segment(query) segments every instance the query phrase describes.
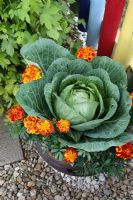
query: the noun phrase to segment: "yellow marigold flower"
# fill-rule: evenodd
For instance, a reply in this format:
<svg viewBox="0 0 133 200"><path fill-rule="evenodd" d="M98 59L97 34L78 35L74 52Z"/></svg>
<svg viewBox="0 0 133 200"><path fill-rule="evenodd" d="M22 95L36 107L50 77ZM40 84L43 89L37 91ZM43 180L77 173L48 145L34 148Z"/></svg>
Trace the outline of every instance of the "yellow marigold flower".
<svg viewBox="0 0 133 200"><path fill-rule="evenodd" d="M24 120L24 125L26 128L28 133L31 134L38 134L37 124L39 120L39 118L35 116L27 116Z"/></svg>
<svg viewBox="0 0 133 200"><path fill-rule="evenodd" d="M8 115L8 118L10 122L13 122L22 120L22 119L24 116L24 109L19 105L14 105L7 111Z"/></svg>
<svg viewBox="0 0 133 200"><path fill-rule="evenodd" d="M23 83L27 83L33 81L34 80L38 80L42 78L41 71L41 70L34 65L27 65L27 67L26 67L22 76L21 82Z"/></svg>
<svg viewBox="0 0 133 200"><path fill-rule="evenodd" d="M78 153L76 149L75 148L67 147L65 152L64 153L64 160L69 163L73 163L77 160L78 156Z"/></svg>
<svg viewBox="0 0 133 200"><path fill-rule="evenodd" d="M119 158L121 158L125 160L127 160L133 158L133 146L130 142L121 146L119 146L115 148L116 152L116 156Z"/></svg>
<svg viewBox="0 0 133 200"><path fill-rule="evenodd" d="M47 136L53 133L54 131L54 127L52 123L48 120L39 120L37 124L38 133L42 135Z"/></svg>
<svg viewBox="0 0 133 200"><path fill-rule="evenodd" d="M24 125L26 128L28 133L31 134L39 134L45 136L47 136L54 132L54 127L52 123L48 120L42 120L39 118L35 116L27 116L24 120Z"/></svg>
<svg viewBox="0 0 133 200"><path fill-rule="evenodd" d="M59 132L63 133L64 134L69 132L70 130L70 122L69 121L64 119L60 119L56 124L56 126Z"/></svg>
<svg viewBox="0 0 133 200"><path fill-rule="evenodd" d="M131 94L130 92L130 96L132 101L132 108L133 106L133 92Z"/></svg>
<svg viewBox="0 0 133 200"><path fill-rule="evenodd" d="M91 47L84 47L79 49L78 49L76 53L76 57L79 59L84 59L88 61L91 61L96 55L96 51Z"/></svg>

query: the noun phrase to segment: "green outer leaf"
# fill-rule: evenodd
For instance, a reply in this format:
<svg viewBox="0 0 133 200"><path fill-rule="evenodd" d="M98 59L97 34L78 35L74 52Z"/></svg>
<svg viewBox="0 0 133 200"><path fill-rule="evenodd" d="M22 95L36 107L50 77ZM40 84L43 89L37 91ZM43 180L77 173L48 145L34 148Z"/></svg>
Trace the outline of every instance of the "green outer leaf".
<svg viewBox="0 0 133 200"><path fill-rule="evenodd" d="M104 88L102 81L101 79L100 81L100 78L93 76L86 76L78 74L73 74L75 75L68 75L61 83L60 87L60 91L61 91L66 87L69 85L76 83L78 81L80 81L84 83L85 84L89 84L91 82L95 84L100 91L101 93L105 93L103 92Z"/></svg>
<svg viewBox="0 0 133 200"><path fill-rule="evenodd" d="M116 146L120 146L131 141L133 141L133 134L123 133L122 135L116 138L110 140L94 141L87 142L74 144L74 143L69 142L62 139L59 139L60 142L66 146L75 148L79 150L79 149L89 152L97 152L104 151L111 147Z"/></svg>
<svg viewBox="0 0 133 200"><path fill-rule="evenodd" d="M52 92L53 92L52 88L52 84L48 83L47 83L44 88L44 93L45 99L50 110L51 114L55 117L55 116L52 105Z"/></svg>
<svg viewBox="0 0 133 200"><path fill-rule="evenodd" d="M98 126L102 124L102 122L106 121L112 117L116 111L117 107L117 102L113 99L107 99L107 101L106 106L108 107L108 111L106 115L102 119L98 119L90 121L89 121L81 124L70 126L74 129L78 131L86 131L90 129L93 129L97 127L97 131L98 130ZM89 132L85 133L85 135L90 136L90 132L88 131Z"/></svg>
<svg viewBox="0 0 133 200"><path fill-rule="evenodd" d="M61 81L66 75L66 73L62 72L58 72L60 73L55 74L54 79L53 77L52 83L47 83L44 88L44 95L48 106L51 112L51 113L54 117L56 116L53 109L52 102L53 93L56 92L58 93L59 86Z"/></svg>
<svg viewBox="0 0 133 200"><path fill-rule="evenodd" d="M51 82L52 81L54 76L55 76L56 73L62 72L66 73L64 72L68 73L68 67L70 63L70 62L71 61L66 58L59 58L54 61L53 62L49 67L47 71L46 72L46 80L47 82Z"/></svg>
<svg viewBox="0 0 133 200"><path fill-rule="evenodd" d="M45 80L43 79L39 80L30 82L32 83L22 84L20 87L19 91L17 93L16 98L18 102L23 108L27 114L33 116L37 116L41 118L45 118L46 117L50 118L52 117L49 110L45 100L44 94L44 90Z"/></svg>
<svg viewBox="0 0 133 200"><path fill-rule="evenodd" d="M46 73L46 70L49 66L54 61L58 58L64 57L69 58L74 58L74 56L72 56L68 50L57 44L52 40L48 39L40 39L35 42L31 44L28 44L23 47L22 47L20 52L23 57L28 64L31 63L35 64L36 63L38 67L40 67L44 74Z"/></svg>
<svg viewBox="0 0 133 200"><path fill-rule="evenodd" d="M71 130L69 134L69 138L70 136L77 144L79 142L82 136L82 133L80 132L76 132L78 131Z"/></svg>
<svg viewBox="0 0 133 200"><path fill-rule="evenodd" d="M75 59L73 60L69 60L66 58L60 58L56 60L49 66L49 67L46 73L46 79L48 82L52 82L50 81L52 80L54 75L58 72L67 72L68 75L73 74L79 74L87 76L89 73L89 72L92 68L91 64L83 60L79 60Z"/></svg>
<svg viewBox="0 0 133 200"><path fill-rule="evenodd" d="M117 62L112 60L111 58L104 56L102 57L95 57L92 61L91 63L94 69L99 68L101 68L108 72L110 78L113 83L119 86L127 86L127 76L123 65Z"/></svg>
<svg viewBox="0 0 133 200"><path fill-rule="evenodd" d="M120 91L121 91L121 97L118 108L114 116L108 121L103 122L101 125L93 130L86 132L85 135L90 137L93 138L113 138L123 133L124 131L127 127L130 121L130 116L129 111L131 108L131 100L127 91L122 88Z"/></svg>
<svg viewBox="0 0 133 200"><path fill-rule="evenodd" d="M57 93L58 94L60 87L60 85L62 81L67 75L67 73L65 72L58 72L58 74L57 72L53 78L52 83L52 85L53 91Z"/></svg>
<svg viewBox="0 0 133 200"><path fill-rule="evenodd" d="M113 84L110 79L109 74L103 69L94 69L89 72L90 76L95 76L100 78L103 82L105 88L104 97L106 98L108 97L113 98L118 102L120 98L120 94L119 89L117 86L118 85Z"/></svg>
<svg viewBox="0 0 133 200"><path fill-rule="evenodd" d="M68 74L79 74L87 76L89 75L89 71L92 69L92 65L88 62L84 60L78 59L74 59L76 60L71 60L70 62L69 71L70 73Z"/></svg>

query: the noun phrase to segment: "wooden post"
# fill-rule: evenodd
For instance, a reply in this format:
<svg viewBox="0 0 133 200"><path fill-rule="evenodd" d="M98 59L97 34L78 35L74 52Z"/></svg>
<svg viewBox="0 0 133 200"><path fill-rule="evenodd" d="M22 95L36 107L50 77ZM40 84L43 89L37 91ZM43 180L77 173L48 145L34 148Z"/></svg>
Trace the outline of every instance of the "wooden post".
<svg viewBox="0 0 133 200"><path fill-rule="evenodd" d="M99 37L101 26L102 21L103 19L105 8L106 0L90 0L90 11L88 20L87 33L87 43L86 41L87 46L91 46L95 49L97 50L98 45Z"/></svg>
<svg viewBox="0 0 133 200"><path fill-rule="evenodd" d="M129 2L126 13L125 17L120 34L118 41L114 49L112 58L115 60L120 62L125 65L126 68L131 64L133 56L133 0L129 0Z"/></svg>
<svg viewBox="0 0 133 200"><path fill-rule="evenodd" d="M110 57L112 55L112 51L115 43L115 39L117 34L118 29L121 19L125 3L125 0L106 0L106 5L104 17L103 22L101 28L99 43L98 52L98 56L106 56Z"/></svg>

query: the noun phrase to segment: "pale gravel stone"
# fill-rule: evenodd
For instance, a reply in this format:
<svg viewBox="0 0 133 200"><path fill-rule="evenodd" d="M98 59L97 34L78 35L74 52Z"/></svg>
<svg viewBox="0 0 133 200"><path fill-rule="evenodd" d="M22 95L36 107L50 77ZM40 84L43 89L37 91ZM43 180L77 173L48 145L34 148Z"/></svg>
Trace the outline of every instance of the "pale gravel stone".
<svg viewBox="0 0 133 200"><path fill-rule="evenodd" d="M65 198L65 197L58 195L57 194L54 198L54 200L64 200Z"/></svg>
<svg viewBox="0 0 133 200"><path fill-rule="evenodd" d="M129 160L129 163L128 163L131 168L133 169L133 158L130 162Z"/></svg>
<svg viewBox="0 0 133 200"><path fill-rule="evenodd" d="M5 165L4 168L7 172L11 167L10 165Z"/></svg>
<svg viewBox="0 0 133 200"><path fill-rule="evenodd" d="M17 197L22 197L23 195L23 193L19 192L17 193Z"/></svg>
<svg viewBox="0 0 133 200"><path fill-rule="evenodd" d="M0 186L2 186L3 185L5 181L1 179L0 180Z"/></svg>
<svg viewBox="0 0 133 200"><path fill-rule="evenodd" d="M102 174L100 174L99 177L99 181L104 182L105 182L105 176Z"/></svg>
<svg viewBox="0 0 133 200"><path fill-rule="evenodd" d="M36 190L34 189L30 191L30 196L32 197L36 197Z"/></svg>
<svg viewBox="0 0 133 200"><path fill-rule="evenodd" d="M15 178L19 176L19 172L14 171L13 176Z"/></svg>
<svg viewBox="0 0 133 200"><path fill-rule="evenodd" d="M16 166L15 171L19 171L19 169L21 168L17 167Z"/></svg>
<svg viewBox="0 0 133 200"><path fill-rule="evenodd" d="M22 196L17 199L19 200L25 200L25 198L26 197Z"/></svg>

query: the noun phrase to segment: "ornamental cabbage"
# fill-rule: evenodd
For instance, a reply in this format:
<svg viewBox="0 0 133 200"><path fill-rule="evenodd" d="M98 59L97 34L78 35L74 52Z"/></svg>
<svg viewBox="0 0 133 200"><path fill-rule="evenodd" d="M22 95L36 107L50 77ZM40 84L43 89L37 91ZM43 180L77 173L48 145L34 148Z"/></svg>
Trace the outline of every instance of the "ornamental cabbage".
<svg viewBox="0 0 133 200"><path fill-rule="evenodd" d="M47 39L41 39L32 44L25 45L21 50L21 54L26 62L29 64L34 64L40 68L43 74L43 78L26 84L21 85L16 97L19 104L21 105L28 115L37 116L43 119L47 119L51 120L55 117L57 120L64 119L69 120L71 125L70 135L78 135L80 139L75 143L67 137L61 138L57 133L57 137L60 137L60 142L66 146L72 147L90 152L104 151L110 147L122 145L133 140L133 135L124 132L128 125L130 120L129 112L131 107L131 100L128 92L127 91L127 77L123 66L120 64L107 57L96 57L90 62L81 59L77 59L66 49L58 45L54 41Z"/></svg>

